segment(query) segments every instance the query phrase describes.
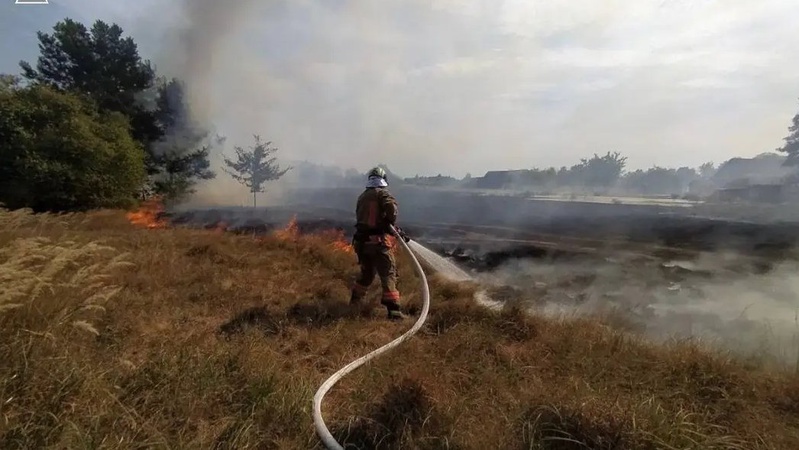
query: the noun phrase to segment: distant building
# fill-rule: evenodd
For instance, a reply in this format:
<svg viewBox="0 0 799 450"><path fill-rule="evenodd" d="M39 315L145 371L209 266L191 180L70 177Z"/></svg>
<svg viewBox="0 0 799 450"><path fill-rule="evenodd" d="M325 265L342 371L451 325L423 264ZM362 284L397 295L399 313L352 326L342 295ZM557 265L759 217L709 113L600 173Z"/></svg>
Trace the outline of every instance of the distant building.
<svg viewBox="0 0 799 450"><path fill-rule="evenodd" d="M438 174L437 176L423 177L417 176L410 178L405 178L404 181L406 183L421 186L434 186L438 187L451 186L455 186L459 184L459 180L458 180L453 177L449 176L445 176Z"/></svg>
<svg viewBox="0 0 799 450"><path fill-rule="evenodd" d="M482 177L478 177L470 179L469 186L472 187L482 189L500 189L509 188L515 185L523 184L523 181L529 170L508 170L504 171L489 171Z"/></svg>
<svg viewBox="0 0 799 450"><path fill-rule="evenodd" d="M731 187L720 189L713 194L713 199L722 202L739 202L762 203L770 203L768 204L782 203L788 200L786 194L787 186L782 184L754 184L749 186Z"/></svg>
<svg viewBox="0 0 799 450"><path fill-rule="evenodd" d="M795 172L794 168L784 166L785 157L774 153L766 153L753 158L733 158L722 164L712 177L712 182L717 186L728 188L736 188L748 185L765 185L780 184L784 178Z"/></svg>

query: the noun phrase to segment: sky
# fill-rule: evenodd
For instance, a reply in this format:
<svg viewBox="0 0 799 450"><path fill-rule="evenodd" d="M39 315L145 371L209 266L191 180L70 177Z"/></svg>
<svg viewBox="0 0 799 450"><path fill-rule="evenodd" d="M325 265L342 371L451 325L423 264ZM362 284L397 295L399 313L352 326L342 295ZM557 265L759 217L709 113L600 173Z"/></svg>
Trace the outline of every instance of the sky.
<svg viewBox="0 0 799 450"><path fill-rule="evenodd" d="M476 176L490 170L572 165L593 154L617 151L628 157L628 168L697 166L707 161L721 162L735 156L750 157L780 147L792 116L799 111L799 32L794 0L633 0L262 0L137 0L52 0L49 5L14 5L12 0L5 0L0 7L0 72L17 72L19 59L33 60L38 52L35 31L49 28L65 15L88 23L98 18L119 24L139 43L141 53L156 64L160 72L188 79L195 113L236 145L251 145L253 133L274 142L281 158L365 169L382 162L402 176L470 173Z"/></svg>

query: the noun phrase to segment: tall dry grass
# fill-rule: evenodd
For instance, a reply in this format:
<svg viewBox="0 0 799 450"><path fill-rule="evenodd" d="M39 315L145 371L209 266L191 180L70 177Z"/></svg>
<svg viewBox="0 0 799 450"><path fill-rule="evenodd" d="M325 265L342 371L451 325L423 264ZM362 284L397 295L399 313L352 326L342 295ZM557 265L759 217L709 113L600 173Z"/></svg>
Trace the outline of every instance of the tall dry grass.
<svg viewBox="0 0 799 450"><path fill-rule="evenodd" d="M378 286L372 288L375 309L351 310L347 305L349 284L356 271L353 258L327 236L288 236L259 239L183 229L136 230L117 212L56 216L0 211L0 416L0 448L256 448L303 449L318 447L310 414L312 395L320 383L340 366L392 339L411 325L386 322L377 304ZM432 276L433 306L428 324L416 339L347 378L331 392L324 409L335 435L352 448L501 449L799 449L799 376L749 365L689 342L655 346L589 319L559 321L527 316L514 307L496 313L474 305L472 286L448 283ZM411 314L418 308L417 279L404 256L400 258L400 287Z"/></svg>

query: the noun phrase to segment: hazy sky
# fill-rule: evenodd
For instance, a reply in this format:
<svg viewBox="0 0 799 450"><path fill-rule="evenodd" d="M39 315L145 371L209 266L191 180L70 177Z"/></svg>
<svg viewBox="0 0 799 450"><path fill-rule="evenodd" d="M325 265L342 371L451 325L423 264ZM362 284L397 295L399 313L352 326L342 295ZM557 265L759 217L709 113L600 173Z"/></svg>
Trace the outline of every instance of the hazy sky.
<svg viewBox="0 0 799 450"><path fill-rule="evenodd" d="M697 165L709 160L719 162L734 156L750 156L779 147L794 113L799 112L799 32L795 0L623 0L263 0L126 1L118 0L53 0L47 6L17 6L7 0L0 8L0 71L17 72L17 60L36 55L35 29L48 29L65 14L86 22L99 18L118 23L139 42L143 55L157 62L159 69L189 77L199 110L235 143L247 145L253 132L277 143L283 158L312 160L364 169L382 161L402 175L449 173L457 176L497 169L570 165L595 152L619 151L628 156L631 167Z"/></svg>

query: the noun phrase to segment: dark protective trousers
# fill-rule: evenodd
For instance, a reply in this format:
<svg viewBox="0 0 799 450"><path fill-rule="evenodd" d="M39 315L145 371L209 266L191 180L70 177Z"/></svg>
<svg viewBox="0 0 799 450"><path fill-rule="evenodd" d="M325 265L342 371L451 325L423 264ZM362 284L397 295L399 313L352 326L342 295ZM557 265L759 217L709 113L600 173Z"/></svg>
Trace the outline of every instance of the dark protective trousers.
<svg viewBox="0 0 799 450"><path fill-rule="evenodd" d="M395 259L391 248L382 240L377 242L373 241L363 242L353 242L353 246L357 256L360 267L360 273L355 282L352 289L353 300L361 300L374 280L376 273L379 277L382 287L382 298L381 302L388 310L400 310L400 294L396 287L397 281L397 272Z"/></svg>

